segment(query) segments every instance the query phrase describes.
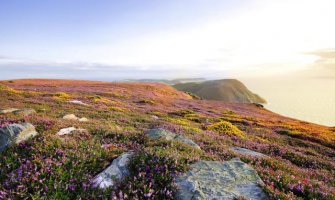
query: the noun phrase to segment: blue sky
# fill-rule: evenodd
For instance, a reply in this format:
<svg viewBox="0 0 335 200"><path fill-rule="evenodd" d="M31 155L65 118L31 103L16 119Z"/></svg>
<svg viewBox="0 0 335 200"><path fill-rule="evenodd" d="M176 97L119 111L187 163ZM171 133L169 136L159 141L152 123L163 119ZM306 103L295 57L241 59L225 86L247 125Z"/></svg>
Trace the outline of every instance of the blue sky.
<svg viewBox="0 0 335 200"><path fill-rule="evenodd" d="M321 76L325 74L335 74L332 67L335 56L324 56L325 51L333 55L335 44L334 35L335 31L331 24L335 16L332 10L333 3L329 0L311 1L307 2L299 0L286 1L240 0L186 0L152 1L124 0L120 1L106 0L56 0L31 0L27 1L11 0L0 0L0 79L25 78L75 78L98 79L149 78L170 78L197 77L218 78L261 75L265 76L285 73L317 71Z"/></svg>

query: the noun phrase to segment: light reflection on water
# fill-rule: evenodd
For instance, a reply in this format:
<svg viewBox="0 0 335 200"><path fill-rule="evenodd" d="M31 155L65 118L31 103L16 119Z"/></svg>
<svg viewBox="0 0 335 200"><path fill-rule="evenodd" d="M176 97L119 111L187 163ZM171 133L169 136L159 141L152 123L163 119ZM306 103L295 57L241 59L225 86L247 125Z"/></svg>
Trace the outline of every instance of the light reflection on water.
<svg viewBox="0 0 335 200"><path fill-rule="evenodd" d="M263 97L269 102L265 107L265 108L282 115L302 120L328 126L335 126L335 79L304 79L296 80L292 79L282 80L272 80L268 79L260 80L243 80L249 89Z"/></svg>

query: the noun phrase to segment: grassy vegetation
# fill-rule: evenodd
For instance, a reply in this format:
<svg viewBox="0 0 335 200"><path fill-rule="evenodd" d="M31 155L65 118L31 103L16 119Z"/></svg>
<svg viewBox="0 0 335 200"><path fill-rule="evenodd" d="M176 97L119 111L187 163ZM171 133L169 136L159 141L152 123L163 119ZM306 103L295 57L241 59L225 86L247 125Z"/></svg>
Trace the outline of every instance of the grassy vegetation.
<svg viewBox="0 0 335 200"><path fill-rule="evenodd" d="M335 142L334 129L330 128L288 119L251 105L217 103L217 102L194 100L182 93L161 85L129 84L120 84L80 82L42 81L38 84L17 80L0 87L0 108L34 108L38 113L28 116L19 115L11 113L0 115L0 127L19 122L28 122L33 124L40 134L35 138L9 148L0 154L0 199L137 199L172 199L175 191L174 179L176 174L189 170L189 164L199 160L228 160L237 156L254 167L264 182L263 188L271 199L334 199L335 189L335 151L333 146ZM131 159L130 166L131 175L119 183L118 187L102 190L91 187L90 180L108 166L117 157L123 153L130 150L135 152L135 156ZM154 140L147 137L144 133L148 129L157 127L163 128L190 138L200 146L202 151L176 141ZM234 146L243 147L266 154L268 158L256 158L235 154L228 149ZM71 126L88 129L88 133L63 136L56 135L59 129ZM69 112L81 117L86 117L91 120L85 123L61 119ZM70 98L86 100L88 106L71 104L65 101ZM152 115L159 116L158 120L152 118ZM30 93L37 88L37 93ZM62 92L54 93L55 89ZM149 100L155 102L142 101Z"/></svg>

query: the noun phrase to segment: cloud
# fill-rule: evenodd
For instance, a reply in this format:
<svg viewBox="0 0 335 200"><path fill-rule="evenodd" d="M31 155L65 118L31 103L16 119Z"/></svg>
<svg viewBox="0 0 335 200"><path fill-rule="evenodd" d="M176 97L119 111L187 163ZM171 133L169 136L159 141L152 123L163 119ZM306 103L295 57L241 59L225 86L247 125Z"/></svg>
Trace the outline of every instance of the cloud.
<svg viewBox="0 0 335 200"><path fill-rule="evenodd" d="M7 59L9 59L9 57L2 55L0 55L0 60Z"/></svg>
<svg viewBox="0 0 335 200"><path fill-rule="evenodd" d="M314 66L317 67L323 67L329 69L335 70L335 49L322 49L314 52L308 53L314 55L315 55L319 57L319 59L315 61Z"/></svg>

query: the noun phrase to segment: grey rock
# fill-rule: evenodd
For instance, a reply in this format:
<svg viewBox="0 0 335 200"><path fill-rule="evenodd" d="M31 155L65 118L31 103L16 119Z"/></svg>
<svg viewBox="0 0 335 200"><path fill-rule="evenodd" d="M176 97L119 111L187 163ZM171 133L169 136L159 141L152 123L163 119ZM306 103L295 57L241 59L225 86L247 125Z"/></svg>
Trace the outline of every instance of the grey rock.
<svg viewBox="0 0 335 200"><path fill-rule="evenodd" d="M224 162L214 161L199 161L192 165L191 166L191 170L182 176L177 177L176 182L178 189L176 196L176 199L183 200L205 200L209 199L222 200L232 200L239 197L243 197L247 199L256 200L265 200L268 198L259 185L263 183L254 169L237 158Z"/></svg>
<svg viewBox="0 0 335 200"><path fill-rule="evenodd" d="M163 139L169 140L173 140L176 136L176 134L162 128L158 128L154 129L151 129L145 132L148 136L154 139L165 138Z"/></svg>
<svg viewBox="0 0 335 200"><path fill-rule="evenodd" d="M155 115L152 115L151 118L155 120L159 120L159 117Z"/></svg>
<svg viewBox="0 0 335 200"><path fill-rule="evenodd" d="M69 128L64 128L59 131L58 131L57 135L61 135L59 136L65 135L77 133L85 133L89 132L85 129L78 129L74 127L67 127Z"/></svg>
<svg viewBox="0 0 335 200"><path fill-rule="evenodd" d="M117 158L113 160L112 164L108 167L102 172L93 178L91 181L93 187L98 187L102 189L115 186L116 182L122 180L124 177L129 176L129 171L128 166L130 158L133 154L133 152L126 152L121 155Z"/></svg>
<svg viewBox="0 0 335 200"><path fill-rule="evenodd" d="M230 148L230 150L236 153L248 156L257 157L267 157L267 156L261 153L250 150L245 148L237 147L234 147Z"/></svg>
<svg viewBox="0 0 335 200"><path fill-rule="evenodd" d="M7 126L0 129L0 152L4 150L9 146L13 144L17 144L26 140L37 135L38 134L35 129L35 128L32 124L28 123L23 123L19 124L12 124Z"/></svg>
<svg viewBox="0 0 335 200"><path fill-rule="evenodd" d="M148 136L154 139L163 138L167 140L174 140L179 141L183 143L191 146L198 149L202 149L197 144L190 139L184 136L170 132L170 131L161 128L157 128L155 129L151 129L145 132Z"/></svg>

